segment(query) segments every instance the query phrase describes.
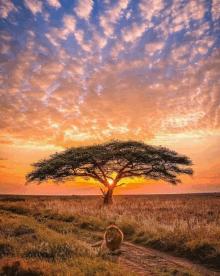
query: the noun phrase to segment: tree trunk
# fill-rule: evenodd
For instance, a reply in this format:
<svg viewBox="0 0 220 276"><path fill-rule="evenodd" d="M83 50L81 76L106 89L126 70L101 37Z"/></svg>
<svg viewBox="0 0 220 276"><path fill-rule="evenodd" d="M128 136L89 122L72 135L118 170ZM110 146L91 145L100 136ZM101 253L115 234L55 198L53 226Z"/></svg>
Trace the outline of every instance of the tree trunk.
<svg viewBox="0 0 220 276"><path fill-rule="evenodd" d="M104 204L112 204L113 203L112 198L113 193L113 189L111 189L109 188L107 192L104 196Z"/></svg>

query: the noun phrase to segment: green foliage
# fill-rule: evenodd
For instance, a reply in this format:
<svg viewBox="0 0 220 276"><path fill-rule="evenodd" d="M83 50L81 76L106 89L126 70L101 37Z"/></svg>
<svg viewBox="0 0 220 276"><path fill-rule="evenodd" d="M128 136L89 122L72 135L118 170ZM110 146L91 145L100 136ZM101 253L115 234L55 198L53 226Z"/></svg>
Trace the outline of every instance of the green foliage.
<svg viewBox="0 0 220 276"><path fill-rule="evenodd" d="M192 175L193 171L190 167L192 164L191 160L186 156L180 155L176 152L161 146L153 146L140 142L131 140L129 141L120 141L116 140L114 141L97 145L73 147L69 148L62 152L54 154L47 158L33 164L34 170L26 175L27 183L35 181L39 184L50 179L56 182L73 179L80 177L86 179L90 179L91 178L101 183L106 187L110 189L120 186L119 181L124 178L129 178L138 177L159 180L163 180L175 185L180 182L177 175L184 174ZM108 180L110 179L114 180L112 186L109 185ZM113 178L112 176L113 172L117 175Z"/></svg>

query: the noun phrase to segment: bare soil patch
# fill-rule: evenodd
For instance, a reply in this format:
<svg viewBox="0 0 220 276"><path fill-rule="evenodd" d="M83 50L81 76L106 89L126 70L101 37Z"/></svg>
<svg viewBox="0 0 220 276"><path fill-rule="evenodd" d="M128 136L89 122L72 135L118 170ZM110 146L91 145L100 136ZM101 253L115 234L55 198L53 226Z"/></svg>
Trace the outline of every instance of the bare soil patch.
<svg viewBox="0 0 220 276"><path fill-rule="evenodd" d="M151 276L152 275L156 275L156 271L163 273L167 273L171 275L192 275L187 272L183 273L183 269L185 269L194 272L198 275L220 276L220 273L212 271L197 264L195 264L182 258L175 257L165 253L149 248L147 248L127 242L123 242L122 249L123 253L119 256L112 256L113 260L118 262L127 267L131 270L141 275Z"/></svg>

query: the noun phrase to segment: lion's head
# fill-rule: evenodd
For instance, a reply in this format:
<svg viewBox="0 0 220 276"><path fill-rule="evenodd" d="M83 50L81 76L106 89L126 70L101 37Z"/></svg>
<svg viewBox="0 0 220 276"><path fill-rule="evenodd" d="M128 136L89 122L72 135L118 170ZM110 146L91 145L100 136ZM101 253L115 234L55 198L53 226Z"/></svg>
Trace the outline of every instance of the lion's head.
<svg viewBox="0 0 220 276"><path fill-rule="evenodd" d="M111 251L114 250L119 249L120 246L123 240L123 234L121 230L116 226L114 225L110 225L112 226L107 227L106 231L104 235L104 239L106 243L106 245Z"/></svg>

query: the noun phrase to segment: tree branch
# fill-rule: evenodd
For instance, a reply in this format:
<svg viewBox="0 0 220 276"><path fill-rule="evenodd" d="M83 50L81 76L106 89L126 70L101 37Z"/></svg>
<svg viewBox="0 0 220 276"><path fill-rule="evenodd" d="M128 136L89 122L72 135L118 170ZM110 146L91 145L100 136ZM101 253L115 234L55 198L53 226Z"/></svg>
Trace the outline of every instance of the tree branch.
<svg viewBox="0 0 220 276"><path fill-rule="evenodd" d="M124 172L122 172L121 177L121 178L126 177L132 176L136 176L138 177L147 175L151 173L152 171L153 173L153 169L149 169L148 171L143 171L142 169L142 172L138 173L134 172L137 171L141 171L141 169L139 170L132 170Z"/></svg>
<svg viewBox="0 0 220 276"><path fill-rule="evenodd" d="M126 183L121 183L123 184L116 185L115 188L118 187L119 187L125 184Z"/></svg>
<svg viewBox="0 0 220 276"><path fill-rule="evenodd" d="M99 181L100 182L106 187L108 187L104 180L102 179L98 176L92 174L86 173L82 174L84 173L79 174L81 173L78 173L74 176L79 177L77 176L82 177L89 177Z"/></svg>
<svg viewBox="0 0 220 276"><path fill-rule="evenodd" d="M105 191L101 188L100 189L105 197L106 194Z"/></svg>
<svg viewBox="0 0 220 276"><path fill-rule="evenodd" d="M128 167L129 164L131 164L131 161L130 161L124 166L123 166L121 170L120 169L114 181L114 185L113 183L112 188L115 188L117 184L117 183L121 178L122 173L124 169Z"/></svg>
<svg viewBox="0 0 220 276"><path fill-rule="evenodd" d="M98 163L94 158L91 158L94 162L97 167L98 167L102 174L106 182L108 183L106 176L104 172Z"/></svg>

